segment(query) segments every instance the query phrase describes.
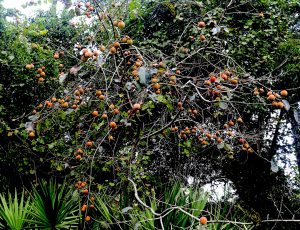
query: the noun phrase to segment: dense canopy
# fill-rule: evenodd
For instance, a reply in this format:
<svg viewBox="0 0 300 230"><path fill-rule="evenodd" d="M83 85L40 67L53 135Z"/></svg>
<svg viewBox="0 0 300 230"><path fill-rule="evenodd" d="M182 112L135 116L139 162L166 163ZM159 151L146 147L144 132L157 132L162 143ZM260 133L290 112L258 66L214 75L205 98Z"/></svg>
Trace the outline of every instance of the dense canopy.
<svg viewBox="0 0 300 230"><path fill-rule="evenodd" d="M288 229L296 229L300 221L299 183L300 163L300 54L299 20L300 2L293 0L260 0L254 1L234 0L222 1L214 0L192 1L180 0L168 1L150 0L62 1L63 9L59 12L58 1L52 0L50 10L37 12L29 17L15 10L0 7L0 160L1 192L15 192L30 203L23 219L32 219L18 228L38 226L44 229L62 229L67 228L94 229L195 229L198 225L213 229ZM207 197L214 192L205 193L200 187L217 182L229 183L231 187L219 202ZM13 229L1 213L2 207L0 202L0 226ZM43 210L43 203L56 197L53 209ZM43 211L54 214L46 220L40 218ZM40 1L28 1L27 7L32 7ZM33 195L22 193L23 188ZM4 195L2 202L10 199Z"/></svg>

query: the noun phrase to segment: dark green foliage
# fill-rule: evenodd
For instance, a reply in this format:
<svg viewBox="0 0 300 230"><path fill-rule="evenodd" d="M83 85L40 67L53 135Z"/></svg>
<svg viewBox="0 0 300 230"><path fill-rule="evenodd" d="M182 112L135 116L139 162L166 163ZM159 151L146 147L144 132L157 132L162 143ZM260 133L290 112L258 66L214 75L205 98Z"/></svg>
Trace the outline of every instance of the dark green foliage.
<svg viewBox="0 0 300 230"><path fill-rule="evenodd" d="M33 187L31 196L32 200L30 215L32 216L32 220L30 222L35 226L41 229L47 229L51 230L60 229L66 229L75 228L78 224L79 219L76 201L78 197L72 197L73 195L72 190L68 188L66 183L59 185L52 180L48 183L44 182L46 181L41 182L38 188Z"/></svg>

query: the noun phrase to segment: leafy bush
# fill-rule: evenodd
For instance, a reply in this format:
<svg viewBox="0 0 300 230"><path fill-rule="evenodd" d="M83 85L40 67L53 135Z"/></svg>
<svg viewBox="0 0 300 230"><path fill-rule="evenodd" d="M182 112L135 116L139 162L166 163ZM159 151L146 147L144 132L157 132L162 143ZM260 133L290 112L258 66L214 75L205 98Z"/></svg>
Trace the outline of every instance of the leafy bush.
<svg viewBox="0 0 300 230"><path fill-rule="evenodd" d="M30 204L30 199L25 200L24 196L24 191L22 192L21 197L22 198L18 198L16 190L15 193L14 198L9 192L7 197L2 194L0 194L0 225L1 229L22 230L28 225L28 220L31 207Z"/></svg>
<svg viewBox="0 0 300 230"><path fill-rule="evenodd" d="M32 200L30 214L33 218L30 222L38 228L45 229L68 229L76 227L78 225L79 219L77 207L76 202L72 196L72 190L69 189L65 183L61 185L57 185L52 179L49 183L42 182L38 188L33 187L32 196L31 194Z"/></svg>

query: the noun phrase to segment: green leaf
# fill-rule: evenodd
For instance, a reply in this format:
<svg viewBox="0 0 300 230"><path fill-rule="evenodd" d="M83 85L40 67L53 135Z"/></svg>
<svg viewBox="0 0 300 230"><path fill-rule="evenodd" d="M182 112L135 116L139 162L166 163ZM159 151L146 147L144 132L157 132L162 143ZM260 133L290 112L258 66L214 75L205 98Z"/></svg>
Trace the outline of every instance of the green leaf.
<svg viewBox="0 0 300 230"><path fill-rule="evenodd" d="M226 143L224 143L224 149L228 152L233 152L233 150L231 146L232 145L230 145Z"/></svg>
<svg viewBox="0 0 300 230"><path fill-rule="evenodd" d="M224 147L224 142L220 143L217 145L218 150L219 149L223 149Z"/></svg>

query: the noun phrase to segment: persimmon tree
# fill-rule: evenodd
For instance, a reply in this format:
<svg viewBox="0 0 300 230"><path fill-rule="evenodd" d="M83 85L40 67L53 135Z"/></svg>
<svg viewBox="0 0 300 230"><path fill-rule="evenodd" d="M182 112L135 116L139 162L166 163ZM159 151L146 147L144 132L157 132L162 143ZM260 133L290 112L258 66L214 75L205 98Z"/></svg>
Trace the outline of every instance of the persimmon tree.
<svg viewBox="0 0 300 230"><path fill-rule="evenodd" d="M45 35L44 39L22 32L22 36L27 36L29 43L35 43L34 48L39 49L41 43L48 47L52 54L35 59L34 50L30 50L28 57L20 62L19 72L30 79L41 92L43 98L39 98L35 108L20 127L7 129L5 133L22 139L28 151L32 173L46 172L49 176L66 177L74 183L79 192L89 195L105 186L113 188L120 183L127 184L129 179L147 189L159 181L164 181L174 177L184 180L189 175L203 183L225 176L233 181L242 200L261 215L256 218L257 222L269 213L274 216L279 213L271 208L277 205L281 197L290 209L289 194L283 190L287 185L282 172L275 173L271 172L271 161L277 150L276 143L283 136L278 134L279 127L270 118L273 114L280 113L280 119L287 117L299 98L297 85L285 80L290 78L289 72L298 73L296 59L300 57L298 51L282 57L293 35L289 30L291 19L288 14L297 6L297 2L267 1L227 1L193 2L179 1L175 3L128 1L111 4L95 1L75 3L76 18L69 22L72 27L72 36L61 37L49 29L51 36ZM262 200L263 207L260 203L252 204L253 199ZM284 215L289 216L287 209L283 208ZM268 200L268 196L274 196L274 200Z"/></svg>

